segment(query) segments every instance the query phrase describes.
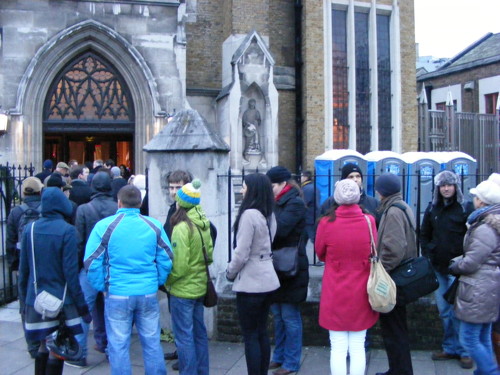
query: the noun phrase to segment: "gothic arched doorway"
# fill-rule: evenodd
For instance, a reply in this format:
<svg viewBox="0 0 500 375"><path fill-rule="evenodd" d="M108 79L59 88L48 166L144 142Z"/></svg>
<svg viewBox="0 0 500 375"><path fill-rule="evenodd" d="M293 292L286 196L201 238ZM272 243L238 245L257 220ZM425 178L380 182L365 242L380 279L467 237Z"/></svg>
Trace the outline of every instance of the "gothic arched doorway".
<svg viewBox="0 0 500 375"><path fill-rule="evenodd" d="M47 94L44 105L43 118L44 159L50 159L57 161L75 159L80 163L97 159L113 159L117 165L124 164L133 170L133 161L135 118L134 106L128 87L120 74L106 59L91 51L78 56L67 64L56 76Z"/></svg>

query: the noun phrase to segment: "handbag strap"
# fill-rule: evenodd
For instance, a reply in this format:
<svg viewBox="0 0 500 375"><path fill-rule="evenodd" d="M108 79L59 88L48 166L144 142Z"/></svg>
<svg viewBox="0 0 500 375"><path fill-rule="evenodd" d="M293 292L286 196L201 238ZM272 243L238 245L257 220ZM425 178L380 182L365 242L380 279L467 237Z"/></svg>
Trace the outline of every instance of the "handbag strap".
<svg viewBox="0 0 500 375"><path fill-rule="evenodd" d="M371 222L367 215L364 215L365 218L367 222L369 228L370 238L371 256L376 258L378 256L374 240L373 233L372 229Z"/></svg>
<svg viewBox="0 0 500 375"><path fill-rule="evenodd" d="M208 280L210 279L210 275L208 265L208 257L205 245L202 234L198 226L195 225L197 229L201 239L202 243L202 248L205 262L205 266L208 279Z"/></svg>
<svg viewBox="0 0 500 375"><path fill-rule="evenodd" d="M31 226L31 245L32 257L33 267L34 281L35 295L38 295L37 283L36 270L35 258L34 247L34 228L35 222L33 222ZM67 284L66 282L65 286L62 300L64 305L64 302L66 296L67 288Z"/></svg>

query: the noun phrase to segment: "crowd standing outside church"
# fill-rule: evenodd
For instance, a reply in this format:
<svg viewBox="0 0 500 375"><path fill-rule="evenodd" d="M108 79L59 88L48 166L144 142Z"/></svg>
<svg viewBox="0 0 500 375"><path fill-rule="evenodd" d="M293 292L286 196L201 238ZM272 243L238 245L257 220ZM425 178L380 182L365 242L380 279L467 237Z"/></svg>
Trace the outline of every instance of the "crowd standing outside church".
<svg viewBox="0 0 500 375"><path fill-rule="evenodd" d="M276 221L273 213L274 203L274 197L271 184L266 175L256 173L245 176L241 191L243 197L234 226L235 237L233 243L234 252L226 272L226 278L234 283L232 288L236 293L236 304L245 344L245 355L248 375L267 375L270 359L270 342L267 330L267 322L271 301L272 292L281 285L273 265L271 245L276 229Z"/></svg>
<svg viewBox="0 0 500 375"><path fill-rule="evenodd" d="M275 332L275 347L269 369L276 369L273 373L277 375L286 375L299 370L302 350L302 321L300 309L300 303L306 301L309 278L308 261L304 243L300 241L305 225L305 217L306 207L301 195L300 188L292 178L290 171L280 165L270 169L267 174L271 182L275 200L275 212L277 224L277 229L272 246L273 251L289 246L297 246L299 253L299 263L298 272L295 277L280 279L281 287L273 293L271 309L273 316Z"/></svg>
<svg viewBox="0 0 500 375"><path fill-rule="evenodd" d="M462 368L472 368L473 364L469 355L459 342L459 323L454 314L453 305L448 303L443 296L452 284L455 278L448 270L450 259L463 254L463 239L467 230L466 221L469 214L464 208L463 196L460 186L460 177L452 171L443 171L435 176L434 181L435 186L433 199L425 211L420 232L420 241L423 255L429 258L435 270L439 285L435 295L436 302L443 325L444 332L442 346L442 351L431 354L433 360L440 360L459 359Z"/></svg>
<svg viewBox="0 0 500 375"><path fill-rule="evenodd" d="M105 304L106 329L108 337L108 351L112 375L130 375L132 371L129 352L132 327L135 323L141 341L145 371L146 374L167 374L160 341L160 312L157 296L158 287L164 283L171 272L173 256L170 243L161 225L157 220L140 214L141 193L135 186L127 185L121 189L118 195L118 210L116 214L100 221L95 226L87 242L85 256L85 267L88 271L88 280L97 291L106 291Z"/></svg>
<svg viewBox="0 0 500 375"><path fill-rule="evenodd" d="M370 260L371 246L370 225L374 241L378 240L374 216L364 214L358 203L360 198L360 189L356 182L349 179L338 181L335 187L334 196L337 207L319 221L317 232L315 250L320 260L325 262L325 271L323 276L320 303L319 324L329 332L331 346L330 365L332 375L364 375L366 362L365 353L365 339L367 330L377 322L379 314L372 309L368 301L367 283L370 272ZM348 352L350 357L350 368L348 373L346 367L346 359Z"/></svg>

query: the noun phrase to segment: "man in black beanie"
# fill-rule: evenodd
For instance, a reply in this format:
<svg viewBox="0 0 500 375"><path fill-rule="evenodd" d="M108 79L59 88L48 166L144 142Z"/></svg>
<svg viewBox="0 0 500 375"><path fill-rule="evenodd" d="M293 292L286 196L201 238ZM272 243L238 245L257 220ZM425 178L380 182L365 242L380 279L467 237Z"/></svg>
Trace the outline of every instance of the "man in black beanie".
<svg viewBox="0 0 500 375"><path fill-rule="evenodd" d="M375 183L375 189L381 197L381 201L379 209L380 219L378 230L378 236L377 251L380 259L385 269L389 273L406 259L417 256L415 221L411 208L402 200L400 177L390 173L385 173L378 177ZM388 356L389 370L384 373L379 373L375 375L413 375L406 316L406 306L397 305L390 313L380 313L380 319L383 341Z"/></svg>
<svg viewBox="0 0 500 375"><path fill-rule="evenodd" d="M361 193L360 199L358 204L376 218L376 222L378 223L377 211L379 204L378 200L376 198L366 195L363 186L363 175L360 167L353 163L348 163L343 166L341 173L341 180L346 179L351 179L357 183L360 189ZM335 204L335 201L333 195L325 201L321 207L320 212L322 216Z"/></svg>

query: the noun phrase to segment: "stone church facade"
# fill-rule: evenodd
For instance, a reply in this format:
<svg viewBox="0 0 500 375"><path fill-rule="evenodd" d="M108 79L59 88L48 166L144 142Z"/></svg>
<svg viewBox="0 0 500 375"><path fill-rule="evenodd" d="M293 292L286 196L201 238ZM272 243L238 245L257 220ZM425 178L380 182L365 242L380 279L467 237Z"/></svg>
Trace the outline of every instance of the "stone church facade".
<svg viewBox="0 0 500 375"><path fill-rule="evenodd" d="M80 161L113 158L120 164L130 165L137 173L143 172L146 164L143 148L168 122L169 117L184 108L196 109L231 148L230 166L237 169L258 167L264 169L279 163L292 169L311 168L315 157L330 148L351 148L363 152L387 148L399 152L417 150L417 109L416 105L413 1L379 0L231 0L132 0L128 1L82 0L9 0L0 2L0 106L8 111L9 125L6 135L0 136L0 162L33 163L39 170L44 159Z"/></svg>

